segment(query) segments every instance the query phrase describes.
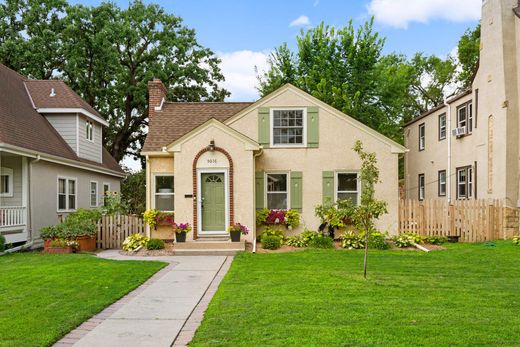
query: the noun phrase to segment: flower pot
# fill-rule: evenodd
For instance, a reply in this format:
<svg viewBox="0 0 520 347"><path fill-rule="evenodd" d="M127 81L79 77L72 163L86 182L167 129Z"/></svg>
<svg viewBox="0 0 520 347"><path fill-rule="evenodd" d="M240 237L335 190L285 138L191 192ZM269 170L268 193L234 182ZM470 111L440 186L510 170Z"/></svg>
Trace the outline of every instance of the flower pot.
<svg viewBox="0 0 520 347"><path fill-rule="evenodd" d="M48 247L46 251L47 253L52 254L69 254L73 252L72 247L68 246L66 247Z"/></svg>
<svg viewBox="0 0 520 347"><path fill-rule="evenodd" d="M234 231L230 231L231 241L234 242L240 242L241 234L241 232L236 230L232 230Z"/></svg>
<svg viewBox="0 0 520 347"><path fill-rule="evenodd" d="M175 233L176 237L176 242L185 242L186 240L186 233L182 232L177 232Z"/></svg>

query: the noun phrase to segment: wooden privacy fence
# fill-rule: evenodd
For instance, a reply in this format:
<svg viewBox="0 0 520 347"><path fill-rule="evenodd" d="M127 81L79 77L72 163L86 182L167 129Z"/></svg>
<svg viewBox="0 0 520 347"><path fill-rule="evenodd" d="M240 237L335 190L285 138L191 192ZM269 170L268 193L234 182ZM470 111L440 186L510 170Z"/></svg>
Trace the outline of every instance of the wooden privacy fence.
<svg viewBox="0 0 520 347"><path fill-rule="evenodd" d="M103 216L97 225L97 248L101 249L120 248L126 237L136 233L141 234L145 234L145 223L142 218L135 215L116 215L110 216Z"/></svg>
<svg viewBox="0 0 520 347"><path fill-rule="evenodd" d="M420 235L435 236L459 236L460 241L467 242L479 242L509 238L518 232L519 226L519 209L507 207L503 200L458 200L451 203L445 200L432 200L423 201L413 200L399 200L399 233L412 232Z"/></svg>

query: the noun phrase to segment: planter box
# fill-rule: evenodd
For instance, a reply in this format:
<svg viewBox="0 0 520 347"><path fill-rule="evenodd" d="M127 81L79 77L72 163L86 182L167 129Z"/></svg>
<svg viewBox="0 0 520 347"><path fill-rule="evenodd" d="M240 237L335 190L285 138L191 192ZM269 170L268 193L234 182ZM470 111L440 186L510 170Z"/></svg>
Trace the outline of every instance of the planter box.
<svg viewBox="0 0 520 347"><path fill-rule="evenodd" d="M97 247L96 242L96 236L82 236L75 239L79 244L79 248L78 251L84 251L88 252L95 251ZM48 251L49 248L52 241L52 239L47 239L49 240L44 240L44 251Z"/></svg>
<svg viewBox="0 0 520 347"><path fill-rule="evenodd" d="M47 247L46 252L46 253L53 254L69 254L73 252L72 247L68 246L70 247Z"/></svg>
<svg viewBox="0 0 520 347"><path fill-rule="evenodd" d="M88 252L95 251L97 247L96 244L96 236L84 236L76 238L76 240L79 244L79 251L86 251Z"/></svg>

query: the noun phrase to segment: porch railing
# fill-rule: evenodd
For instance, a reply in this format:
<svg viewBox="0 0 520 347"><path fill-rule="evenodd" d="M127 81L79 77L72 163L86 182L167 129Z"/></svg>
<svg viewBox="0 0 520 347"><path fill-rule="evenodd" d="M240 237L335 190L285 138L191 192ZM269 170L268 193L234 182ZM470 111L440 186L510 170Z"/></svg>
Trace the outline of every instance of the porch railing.
<svg viewBox="0 0 520 347"><path fill-rule="evenodd" d="M0 227L7 227L22 226L26 224L26 207L20 206L13 207L0 207Z"/></svg>

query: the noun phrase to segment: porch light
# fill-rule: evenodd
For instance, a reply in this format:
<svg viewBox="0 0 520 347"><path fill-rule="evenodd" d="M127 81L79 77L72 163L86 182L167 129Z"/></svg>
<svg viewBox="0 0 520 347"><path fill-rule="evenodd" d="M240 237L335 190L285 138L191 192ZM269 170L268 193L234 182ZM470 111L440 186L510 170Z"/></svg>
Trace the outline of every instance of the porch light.
<svg viewBox="0 0 520 347"><path fill-rule="evenodd" d="M215 149L215 144L214 140L211 140L209 145L208 147L210 151L214 151Z"/></svg>

